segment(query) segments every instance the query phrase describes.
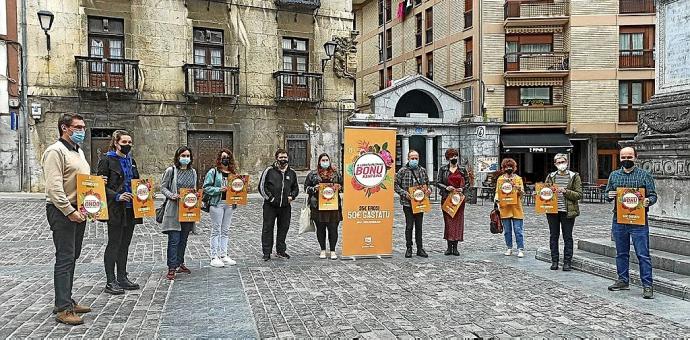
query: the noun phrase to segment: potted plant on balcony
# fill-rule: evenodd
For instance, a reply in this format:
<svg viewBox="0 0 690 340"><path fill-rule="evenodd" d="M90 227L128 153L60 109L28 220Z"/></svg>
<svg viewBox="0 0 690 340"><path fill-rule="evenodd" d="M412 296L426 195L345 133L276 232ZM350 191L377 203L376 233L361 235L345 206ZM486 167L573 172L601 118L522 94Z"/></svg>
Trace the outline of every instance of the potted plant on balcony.
<svg viewBox="0 0 690 340"><path fill-rule="evenodd" d="M543 107L545 103L545 101L541 100L535 100L531 101L531 106L536 106Z"/></svg>

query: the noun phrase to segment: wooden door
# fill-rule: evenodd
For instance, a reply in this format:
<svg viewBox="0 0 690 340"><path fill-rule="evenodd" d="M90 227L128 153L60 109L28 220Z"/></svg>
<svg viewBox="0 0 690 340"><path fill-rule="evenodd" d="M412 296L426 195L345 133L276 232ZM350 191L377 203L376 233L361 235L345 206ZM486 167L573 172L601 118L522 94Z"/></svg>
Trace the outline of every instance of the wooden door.
<svg viewBox="0 0 690 340"><path fill-rule="evenodd" d="M203 183L204 177L207 171L216 165L216 161L217 153L223 148L227 148L233 151L233 136L232 132L188 132L188 146L192 149L193 155L193 167L197 170L199 188Z"/></svg>

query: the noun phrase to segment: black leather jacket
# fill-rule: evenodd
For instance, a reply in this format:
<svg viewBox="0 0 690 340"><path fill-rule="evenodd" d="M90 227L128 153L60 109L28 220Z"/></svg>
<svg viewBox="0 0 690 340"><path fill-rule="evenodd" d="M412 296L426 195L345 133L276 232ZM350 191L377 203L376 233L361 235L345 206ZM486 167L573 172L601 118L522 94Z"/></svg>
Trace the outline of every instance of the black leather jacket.
<svg viewBox="0 0 690 340"><path fill-rule="evenodd" d="M448 185L448 179L450 175L450 167L447 163L439 169L436 179L436 186L440 189L440 193L442 197L442 200L445 200L448 195L448 191L445 189ZM469 189L471 185L468 173L466 169L462 166L458 166L458 169L463 177L465 182L463 189L463 193L466 195L470 195Z"/></svg>

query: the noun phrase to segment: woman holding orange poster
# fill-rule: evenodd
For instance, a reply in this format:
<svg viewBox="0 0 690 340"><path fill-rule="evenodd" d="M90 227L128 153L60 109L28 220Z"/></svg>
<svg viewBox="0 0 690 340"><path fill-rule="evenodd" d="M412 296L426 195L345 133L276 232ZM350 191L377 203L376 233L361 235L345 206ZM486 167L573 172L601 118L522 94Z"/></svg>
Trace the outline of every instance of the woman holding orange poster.
<svg viewBox="0 0 690 340"><path fill-rule="evenodd" d="M311 218L316 225L317 233L317 237L321 250L319 258L323 259L327 259L325 239L328 231L328 237L330 254L330 259L334 260L337 259L336 248L338 237L338 226L341 219L341 206L336 210L319 210L319 200L328 199L335 200L340 191L342 191L342 176L336 169L331 162L328 154L322 153L318 158L317 169L310 172L306 178L304 185L305 191L308 195L309 204L311 211ZM323 187L328 188L332 188L332 192L325 192L319 189ZM332 186L324 186L319 184L332 184Z"/></svg>
<svg viewBox="0 0 690 340"><path fill-rule="evenodd" d="M459 157L458 150L450 148L445 153L445 158L449 163L441 167L438 173L436 186L441 189L442 203L446 200L449 195L458 195L464 197L470 186L471 182L466 169L458 165ZM463 199L453 217L446 211L443 212L444 224L444 238L447 242L448 247L444 255L450 255L459 256L458 243L464 241L464 220L465 200Z"/></svg>
<svg viewBox="0 0 690 340"><path fill-rule="evenodd" d="M503 255L511 256L513 251L513 231L517 243L518 257L524 257L524 249L523 224L524 214L521 199L524 192L524 188L522 178L516 174L518 166L515 160L511 158L504 158L501 164L500 176L498 177L496 185L496 197L504 230L504 236L507 249ZM498 200L501 197L517 197L517 199L510 201Z"/></svg>
<svg viewBox="0 0 690 340"><path fill-rule="evenodd" d="M235 160L232 152L228 148L224 148L218 152L216 159L216 166L210 169L206 174L203 186L204 194L210 196L210 212L212 224L210 235L210 250L211 260L210 265L214 267L225 267L225 265L234 265L237 263L228 256L228 249L229 233L234 212L237 208L236 204L227 205L226 198L230 180L237 174Z"/></svg>

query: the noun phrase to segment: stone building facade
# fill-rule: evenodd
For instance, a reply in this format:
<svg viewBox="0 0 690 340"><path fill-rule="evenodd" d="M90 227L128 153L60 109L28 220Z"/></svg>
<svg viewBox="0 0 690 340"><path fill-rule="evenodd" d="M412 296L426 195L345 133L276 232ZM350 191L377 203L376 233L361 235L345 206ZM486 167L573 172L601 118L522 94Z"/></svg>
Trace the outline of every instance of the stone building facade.
<svg viewBox="0 0 690 340"><path fill-rule="evenodd" d="M21 46L18 40L17 5L17 0L0 0L0 191L17 191L21 188L22 176L20 161L22 157L19 124L20 112L19 108L20 100L20 74L19 70Z"/></svg>
<svg viewBox="0 0 690 340"><path fill-rule="evenodd" d="M28 102L38 118L31 121L32 173L31 189L37 191L43 188L39 160L44 149L57 138L56 120L64 112L76 112L85 116L88 128L83 148L94 170L98 159L106 150L110 134L116 129L126 129L132 133L140 172L155 179L171 164L175 150L181 145L190 145L194 153L194 165L202 174L215 164L216 153L222 146L233 150L241 172L249 174L255 184L260 173L272 161L276 148L287 148L295 170L308 170L321 152L328 152L337 160L343 102L352 100L352 80L335 76L332 59L326 62L326 69L322 72L322 59L327 58L323 44L338 37L351 39L352 27L351 1L331 0L239 0L173 0L165 1L143 0L82 0L46 1L29 0L28 35L29 39ZM56 18L50 32L52 48L48 52L41 27L33 14L40 10L50 10Z"/></svg>
<svg viewBox="0 0 690 340"><path fill-rule="evenodd" d="M359 0L354 2L356 28L362 32L358 38L360 52L356 91L357 103L362 111L370 111L370 96L408 75L420 74L462 97L463 119L458 123L461 127L468 122L482 122L489 125L500 124L500 143L496 143L494 154L500 158L514 157L520 165L520 172L530 182L540 181L552 167L552 157L557 152L570 152L572 168L582 173L584 181L594 184L605 182L610 171L617 167L618 141L632 138L637 131L637 110L654 94L654 63L655 9L653 0L612 0L600 1L566 0L540 1L520 0ZM470 141L472 134L458 136L459 140Z"/></svg>

